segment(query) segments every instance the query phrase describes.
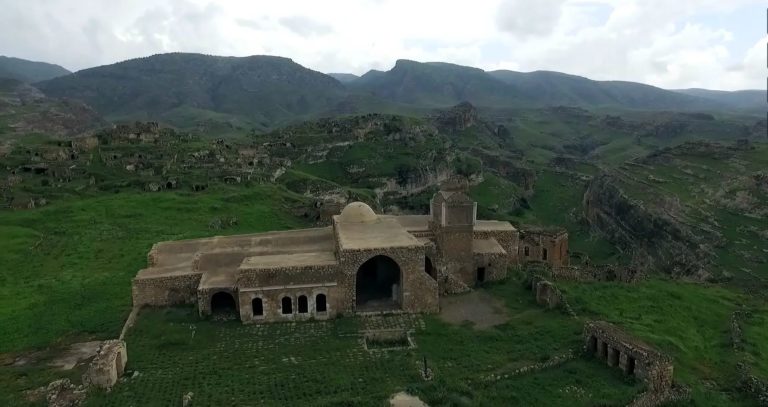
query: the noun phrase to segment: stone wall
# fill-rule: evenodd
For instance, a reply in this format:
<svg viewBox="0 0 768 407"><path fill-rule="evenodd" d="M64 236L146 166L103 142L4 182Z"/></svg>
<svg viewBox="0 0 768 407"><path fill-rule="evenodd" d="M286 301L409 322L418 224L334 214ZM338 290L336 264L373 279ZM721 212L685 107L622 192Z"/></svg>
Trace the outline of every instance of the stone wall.
<svg viewBox="0 0 768 407"><path fill-rule="evenodd" d="M197 301L197 290L202 274L198 272L191 272L187 274L171 275L152 277L138 277L133 279L132 284L132 290L133 306L139 306L145 305L154 306L166 306L184 304L195 304Z"/></svg>
<svg viewBox="0 0 768 407"><path fill-rule="evenodd" d="M86 386L91 385L102 388L108 389L113 386L124 372L127 361L127 354L125 341L119 340L107 340L102 344L93 360L90 364L83 378L83 382Z"/></svg>
<svg viewBox="0 0 768 407"><path fill-rule="evenodd" d="M342 292L336 283L324 285L305 285L262 287L254 289L240 290L238 294L239 312L241 321L245 323L256 323L316 319L321 320L334 318L346 303ZM254 314L254 300L261 301L262 316ZM284 298L290 298L290 310L282 308ZM300 308L300 297L304 297L307 306L306 310ZM322 310L322 296L325 296L325 311Z"/></svg>
<svg viewBox="0 0 768 407"><path fill-rule="evenodd" d="M560 291L550 281L542 280L535 284L535 295L536 301L539 305L543 305L551 309L560 306L563 302L563 297Z"/></svg>
<svg viewBox="0 0 768 407"><path fill-rule="evenodd" d="M500 281L506 278L509 261L508 256L500 253L475 253L474 256L475 280L474 282L478 283L486 281ZM483 281L480 281L480 269L483 269Z"/></svg>
<svg viewBox="0 0 768 407"><path fill-rule="evenodd" d="M520 231L518 250L519 261L523 263L531 261L541 261L546 263L553 267L567 266L570 262L569 258L568 243L568 234L564 231L552 231L536 229L525 229Z"/></svg>
<svg viewBox="0 0 768 407"><path fill-rule="evenodd" d="M668 392L672 387L673 366L670 358L631 336L612 324L601 321L589 321L584 326L585 349L589 353L595 354L598 359L606 360L609 366L619 367L627 374L636 376L646 382L649 392L662 393Z"/></svg>
<svg viewBox="0 0 768 407"><path fill-rule="evenodd" d="M473 239L488 239L492 238L496 240L503 249L507 252L508 256L509 264L518 264L520 260L518 252L519 252L519 232L516 230L482 230L484 231L473 230Z"/></svg>
<svg viewBox="0 0 768 407"><path fill-rule="evenodd" d="M237 286L241 288L255 288L259 287L300 285L326 283L336 282L339 277L339 267L336 263L332 265L320 265L298 266L278 267L266 269L250 269L242 268L237 270Z"/></svg>
<svg viewBox="0 0 768 407"><path fill-rule="evenodd" d="M400 305L402 310L408 312L438 312L438 283L424 270L425 246L415 246L413 247L390 248L367 250L339 250L338 257L340 265L339 288L344 304L339 311L349 313L354 312L356 303L356 275L361 265L371 258L380 255L387 256L396 262L400 269Z"/></svg>

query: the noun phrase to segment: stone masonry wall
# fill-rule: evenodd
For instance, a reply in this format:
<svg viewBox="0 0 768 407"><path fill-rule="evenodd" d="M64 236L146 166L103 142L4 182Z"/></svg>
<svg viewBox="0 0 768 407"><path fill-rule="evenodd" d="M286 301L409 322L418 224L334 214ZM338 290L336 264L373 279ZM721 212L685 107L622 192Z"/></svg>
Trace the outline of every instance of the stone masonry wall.
<svg viewBox="0 0 768 407"><path fill-rule="evenodd" d="M585 348L587 352L596 354L598 358L606 360L609 366L617 366L628 374L632 374L645 381L650 392L667 393L672 387L673 366L670 358L629 335L614 325L601 321L590 321L585 324L584 330Z"/></svg>
<svg viewBox="0 0 768 407"><path fill-rule="evenodd" d="M301 286L261 289L239 291L238 298L241 322L248 323L278 322L283 321L315 319L321 320L334 318L345 304L345 299L338 285L334 283L331 285ZM260 299L264 315L258 316L253 313L253 299ZM318 310L317 300L319 295L324 295L326 300L326 311ZM281 302L286 297L291 298L291 313L285 313ZM300 312L299 300L303 296L307 297L307 312Z"/></svg>
<svg viewBox="0 0 768 407"><path fill-rule="evenodd" d="M519 249L519 232L515 230L482 231L473 230L473 239L487 239L494 238L507 253L508 254L509 264L518 264L520 261L518 253Z"/></svg>
<svg viewBox="0 0 768 407"><path fill-rule="evenodd" d="M201 277L201 273L191 273L187 274L168 276L161 276L149 278L134 278L132 282L132 297L134 306L140 306L144 305L155 306L166 306L182 304L195 304L197 301L197 290Z"/></svg>
<svg viewBox="0 0 768 407"><path fill-rule="evenodd" d="M331 265L291 266L266 269L239 269L237 272L237 285L241 288L247 288L266 287L280 285L294 285L309 284L328 283L337 281L339 277L339 266L335 264Z"/></svg>
<svg viewBox="0 0 768 407"><path fill-rule="evenodd" d="M438 312L438 286L437 281L428 275L424 269L425 246L415 246L413 247L391 248L368 250L340 250L338 254L340 264L339 289L345 305L338 311L350 313L355 311L356 299L356 275L360 266L368 260L378 255L383 255L389 257L397 263L400 268L401 276L400 298L402 310L408 312Z"/></svg>
<svg viewBox="0 0 768 407"><path fill-rule="evenodd" d="M118 379L124 372L127 361L127 354L125 341L120 340L106 340L100 347L95 357L89 366L83 377L83 383L85 384L107 389L115 385Z"/></svg>

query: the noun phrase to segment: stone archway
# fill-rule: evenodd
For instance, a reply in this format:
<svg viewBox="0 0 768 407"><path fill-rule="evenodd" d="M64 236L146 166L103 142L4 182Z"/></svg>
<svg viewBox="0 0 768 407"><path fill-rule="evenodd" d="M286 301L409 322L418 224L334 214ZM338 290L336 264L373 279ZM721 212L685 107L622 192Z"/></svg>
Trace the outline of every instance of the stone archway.
<svg viewBox="0 0 768 407"><path fill-rule="evenodd" d="M402 288L402 274L399 266L392 258L382 255L377 255L363 263L358 269L356 276L355 288L356 300L356 311L382 311L400 309L400 295Z"/></svg>
<svg viewBox="0 0 768 407"><path fill-rule="evenodd" d="M211 312L213 315L234 316L237 312L237 305L233 295L225 291L215 292L211 298L210 306Z"/></svg>

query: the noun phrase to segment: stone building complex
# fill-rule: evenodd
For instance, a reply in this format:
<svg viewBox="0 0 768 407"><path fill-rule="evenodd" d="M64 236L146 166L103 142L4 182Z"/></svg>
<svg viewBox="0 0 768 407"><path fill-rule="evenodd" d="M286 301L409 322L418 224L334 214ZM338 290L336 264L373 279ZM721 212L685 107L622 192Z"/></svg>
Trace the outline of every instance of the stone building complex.
<svg viewBox="0 0 768 407"><path fill-rule="evenodd" d="M507 222L476 219L477 207L460 186L454 185L437 192L431 200L430 215L378 216L368 205L358 202L347 205L339 215L333 216L331 226L318 228L156 243L148 254L148 268L141 270L133 280L132 291L134 305L165 306L179 304L197 304L201 316L220 309L235 309L245 323L330 318L340 314L366 312L437 312L439 294L465 291L475 284L504 278L510 265L528 261L542 261L554 266L568 265L567 233L553 233L536 230L524 234Z"/></svg>

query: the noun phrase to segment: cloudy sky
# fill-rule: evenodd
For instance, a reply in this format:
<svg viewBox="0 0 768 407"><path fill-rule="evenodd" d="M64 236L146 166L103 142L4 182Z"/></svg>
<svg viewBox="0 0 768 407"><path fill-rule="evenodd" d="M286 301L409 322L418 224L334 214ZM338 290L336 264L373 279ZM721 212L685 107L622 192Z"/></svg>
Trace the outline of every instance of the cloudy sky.
<svg viewBox="0 0 768 407"><path fill-rule="evenodd" d="M178 51L239 56L261 54L286 56L305 66L323 72L346 72L361 74L371 69L390 69L398 58L450 62L487 69L554 70L603 80L614 79L637 81L667 88L764 89L766 85L766 2L743 0L351 0L284 0L276 1L254 0L0 0L0 55L50 62L75 70L157 53Z"/></svg>

